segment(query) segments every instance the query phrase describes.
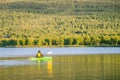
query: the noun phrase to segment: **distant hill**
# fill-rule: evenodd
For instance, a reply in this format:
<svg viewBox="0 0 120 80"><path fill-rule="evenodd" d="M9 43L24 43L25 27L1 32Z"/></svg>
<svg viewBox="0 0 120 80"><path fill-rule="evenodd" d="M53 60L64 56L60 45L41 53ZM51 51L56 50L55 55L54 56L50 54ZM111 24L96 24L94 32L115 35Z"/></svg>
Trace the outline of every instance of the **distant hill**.
<svg viewBox="0 0 120 80"><path fill-rule="evenodd" d="M0 0L0 44L3 45L101 45L105 44L114 45L119 45L120 43L120 2L117 0ZM29 43L28 44L26 40L31 40L32 38L33 42ZM86 41L87 39L89 36L90 40ZM97 42L99 43L94 43L90 42L93 40L93 42ZM11 39L14 40L12 43L10 41ZM83 42L80 42L82 39L83 38ZM38 40L42 40L39 43ZM7 40L7 42L3 41ZM17 42L16 40L18 40L18 44ZM23 40L22 42L19 40ZM73 38L71 39L68 38Z"/></svg>

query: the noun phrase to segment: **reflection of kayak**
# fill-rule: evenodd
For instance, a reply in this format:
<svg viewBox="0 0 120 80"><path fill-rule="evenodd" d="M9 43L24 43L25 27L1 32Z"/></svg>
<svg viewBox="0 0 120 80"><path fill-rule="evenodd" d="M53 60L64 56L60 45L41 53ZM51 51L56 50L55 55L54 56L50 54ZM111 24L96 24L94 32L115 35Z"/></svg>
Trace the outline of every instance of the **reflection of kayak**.
<svg viewBox="0 0 120 80"><path fill-rule="evenodd" d="M38 58L32 57L30 58L29 59L29 60L36 61L48 61L52 60L52 57L46 57Z"/></svg>

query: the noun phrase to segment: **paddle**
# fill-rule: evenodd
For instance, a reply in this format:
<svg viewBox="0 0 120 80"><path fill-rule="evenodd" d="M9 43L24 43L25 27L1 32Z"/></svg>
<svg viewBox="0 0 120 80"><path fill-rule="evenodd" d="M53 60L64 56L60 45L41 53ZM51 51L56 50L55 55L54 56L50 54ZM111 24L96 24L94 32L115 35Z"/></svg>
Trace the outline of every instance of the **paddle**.
<svg viewBox="0 0 120 80"><path fill-rule="evenodd" d="M50 51L46 53L48 54L46 55L50 55L54 52Z"/></svg>

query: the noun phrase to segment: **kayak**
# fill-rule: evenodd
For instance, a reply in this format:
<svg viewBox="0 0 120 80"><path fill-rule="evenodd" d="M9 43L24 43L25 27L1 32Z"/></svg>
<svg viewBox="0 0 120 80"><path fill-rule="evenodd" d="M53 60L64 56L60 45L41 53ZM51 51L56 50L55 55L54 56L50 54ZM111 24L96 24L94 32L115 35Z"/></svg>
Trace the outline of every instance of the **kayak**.
<svg viewBox="0 0 120 80"><path fill-rule="evenodd" d="M30 58L29 59L29 60L36 61L51 61L52 59L52 57L44 57L40 58L32 57Z"/></svg>

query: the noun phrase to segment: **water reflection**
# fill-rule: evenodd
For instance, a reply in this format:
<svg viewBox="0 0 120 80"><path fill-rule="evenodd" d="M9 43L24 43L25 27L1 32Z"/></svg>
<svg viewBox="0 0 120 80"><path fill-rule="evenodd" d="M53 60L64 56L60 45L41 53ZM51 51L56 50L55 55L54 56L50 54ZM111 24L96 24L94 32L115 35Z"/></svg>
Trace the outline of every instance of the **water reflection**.
<svg viewBox="0 0 120 80"><path fill-rule="evenodd" d="M66 79L71 80L120 80L119 73L120 75L120 54L111 54L107 55L103 54L105 55L79 55L73 56L75 55L69 56L59 56L61 57L57 56L54 60L56 60L59 64L55 66L57 67L52 69L54 69L54 73L58 73L54 75L60 78L62 78L62 80L68 80Z"/></svg>
<svg viewBox="0 0 120 80"><path fill-rule="evenodd" d="M49 76L52 77L52 59L51 61L47 61L47 68Z"/></svg>
<svg viewBox="0 0 120 80"><path fill-rule="evenodd" d="M57 56L53 56L53 60L51 61L38 61L22 60L0 60L0 80L120 80L120 54L111 54L107 55L81 55Z"/></svg>
<svg viewBox="0 0 120 80"><path fill-rule="evenodd" d="M37 64L38 71L42 73L43 72L45 72L43 70L47 71L48 77L52 78L52 72L53 74L52 68L53 64L52 66L52 60L44 61L39 61L38 59Z"/></svg>

